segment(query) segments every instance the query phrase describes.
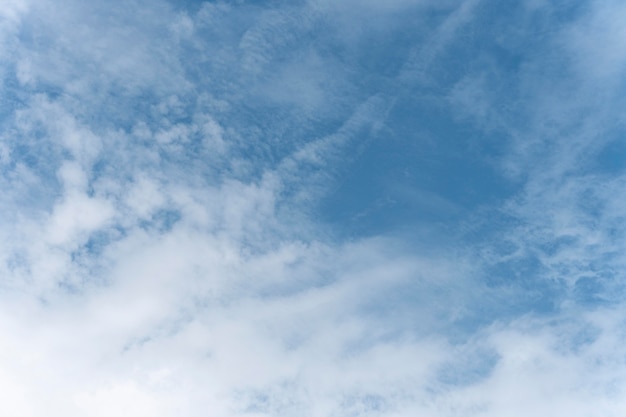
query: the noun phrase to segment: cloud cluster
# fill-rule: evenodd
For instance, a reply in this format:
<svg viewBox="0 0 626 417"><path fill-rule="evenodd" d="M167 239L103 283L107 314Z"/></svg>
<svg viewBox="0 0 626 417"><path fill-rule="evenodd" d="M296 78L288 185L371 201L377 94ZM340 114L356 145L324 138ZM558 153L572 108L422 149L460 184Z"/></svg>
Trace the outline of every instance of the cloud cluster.
<svg viewBox="0 0 626 417"><path fill-rule="evenodd" d="M619 20L625 10L616 2L592 2L560 12L558 3L523 1L510 13L481 1L301 2L292 3L214 2L186 5L157 1L64 2L14 0L0 9L0 190L0 414L15 416L432 416L623 415L626 383L621 272L624 268L623 150L620 144L623 58ZM442 160L467 148L507 184L506 191L487 191L474 206L463 210L461 197L427 187L431 177L454 178L454 167L429 170L415 190L397 183L395 189L450 217L447 239L424 241L397 230L355 236L323 220L319 202L337 190L364 153L407 132L422 132L430 125L432 141L415 134L421 148L433 147ZM438 124L472 131L465 137ZM396 164L381 153L381 166ZM407 103L424 114L404 109Z"/></svg>

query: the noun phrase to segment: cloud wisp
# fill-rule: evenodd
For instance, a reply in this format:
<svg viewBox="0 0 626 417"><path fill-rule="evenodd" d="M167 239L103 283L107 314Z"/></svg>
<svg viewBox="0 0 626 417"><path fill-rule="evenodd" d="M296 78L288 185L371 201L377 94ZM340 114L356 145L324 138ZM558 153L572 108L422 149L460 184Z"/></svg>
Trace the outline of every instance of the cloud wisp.
<svg viewBox="0 0 626 417"><path fill-rule="evenodd" d="M283 2L68 1L61 5L48 1L11 0L0 9L0 93L0 351L0 414L15 416L432 416L623 415L626 384L622 269L624 264L622 107L624 60L619 20L625 13L619 2L587 2L579 7L563 2L524 1L509 10L487 1Z"/></svg>

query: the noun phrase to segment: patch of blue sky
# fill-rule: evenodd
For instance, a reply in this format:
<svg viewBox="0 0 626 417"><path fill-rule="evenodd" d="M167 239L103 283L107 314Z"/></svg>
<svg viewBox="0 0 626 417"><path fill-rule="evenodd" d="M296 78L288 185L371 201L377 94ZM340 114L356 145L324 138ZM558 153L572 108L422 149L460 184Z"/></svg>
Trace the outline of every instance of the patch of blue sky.
<svg viewBox="0 0 626 417"><path fill-rule="evenodd" d="M607 134L608 137L605 141L605 145L594 155L590 155L590 160L587 165L589 172L601 175L616 176L623 174L626 167L626 142L624 139L625 134L624 130L620 125L620 128Z"/></svg>
<svg viewBox="0 0 626 417"><path fill-rule="evenodd" d="M517 257L511 260L498 263L489 267L485 272L487 282L489 286L511 288L516 295L516 299L507 304L505 308L513 308L518 311L525 309L540 312L552 312L558 308L565 286L559 279L551 280L546 268L538 257L531 255Z"/></svg>
<svg viewBox="0 0 626 417"><path fill-rule="evenodd" d="M478 210L498 204L514 194L519 185L502 176L492 162L501 152L498 148L480 142L481 138L465 124L457 121L444 109L442 103L434 103L416 98L397 101L386 121L387 126L375 135L359 153L347 172L343 173L329 196L324 200L320 209L323 217L334 224L345 226L346 233L373 234L395 229L399 231L424 227L439 226L440 231L448 234L450 238L458 238L460 229Z"/></svg>
<svg viewBox="0 0 626 417"><path fill-rule="evenodd" d="M159 210L152 215L150 219L143 220L139 222L139 227L148 230L155 230L159 233L166 233L172 229L181 219L181 212L174 210Z"/></svg>
<svg viewBox="0 0 626 417"><path fill-rule="evenodd" d="M14 68L7 68L3 70L9 73L5 75L3 73L1 88L3 99L0 105L0 123L4 126L3 130L7 128L8 119L9 121L12 115L16 110L25 106L24 101L28 98L28 94L22 91L20 87L19 82L15 73Z"/></svg>

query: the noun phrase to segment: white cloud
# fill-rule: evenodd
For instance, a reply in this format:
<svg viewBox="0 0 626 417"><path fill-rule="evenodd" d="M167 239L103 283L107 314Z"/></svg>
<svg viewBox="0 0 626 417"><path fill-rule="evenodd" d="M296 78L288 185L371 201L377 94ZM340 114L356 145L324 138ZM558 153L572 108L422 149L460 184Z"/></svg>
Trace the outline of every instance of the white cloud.
<svg viewBox="0 0 626 417"><path fill-rule="evenodd" d="M579 131L553 139L549 134L569 132L577 113L541 111L561 102L568 109L585 108L558 95L545 101L535 89L527 103L531 127L521 131L495 108L486 73L464 77L447 96L465 115L490 120L484 127L506 130L514 142L506 163L527 174L522 191L498 209L522 224L505 228L509 235L478 247L411 248L404 239L388 237L340 241L306 214L353 155L347 155L382 129L400 87L428 81L427 70L455 40L458 30L475 17L477 2L435 4L409 1L350 3L311 2L286 8L204 3L196 15L176 12L165 2L70 3L63 5L43 1L30 6L12 1L0 11L13 26L0 27L1 42L19 51L3 69L3 80L15 75L21 99L3 115L0 149L1 186L7 190L0 203L0 388L8 397L0 403L0 413L13 416L143 415L148 416L321 416L338 415L371 416L519 416L532 414L621 415L626 378L621 370L623 310L604 306L589 313L569 296L579 279L601 260L614 275L623 265L623 242L610 234L622 228L621 175L611 180L579 172L605 120L617 120L601 111ZM425 43L412 48L388 90L354 92L352 85L335 91L327 86L352 83L348 62L328 57L322 39L301 43L322 22L334 33L351 35L336 45L353 47L400 15L421 16L424 9L445 15ZM546 270L535 278L568 283L558 318L513 314L518 292L482 281L490 266L534 255ZM558 33L577 43L612 15L600 7L592 19ZM620 58L600 50L597 59L614 69L599 74L581 65L586 81L614 77L620 72ZM595 43L620 34L613 20ZM603 207L600 215L589 215L585 196ZM422 196L443 210L455 209L446 200ZM355 7L363 27L345 21ZM541 252L561 237L572 241ZM498 246L504 240L515 247L508 253ZM311 133L315 123L325 126L321 134ZM531 157L547 149L539 164ZM292 50L303 60L284 58Z"/></svg>

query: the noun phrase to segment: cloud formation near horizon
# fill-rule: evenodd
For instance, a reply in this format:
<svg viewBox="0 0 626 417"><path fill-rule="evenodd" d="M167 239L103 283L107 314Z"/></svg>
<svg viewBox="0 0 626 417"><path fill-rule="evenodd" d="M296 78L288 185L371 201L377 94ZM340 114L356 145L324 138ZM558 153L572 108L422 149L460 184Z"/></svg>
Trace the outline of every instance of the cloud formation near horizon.
<svg viewBox="0 0 626 417"><path fill-rule="evenodd" d="M624 275L626 263L626 151L622 115L626 57L622 24L626 9L620 2L526 0L514 5L479 0L299 1L94 1L8 0L0 7L0 387L0 414L14 416L395 416L623 416L626 389Z"/></svg>

